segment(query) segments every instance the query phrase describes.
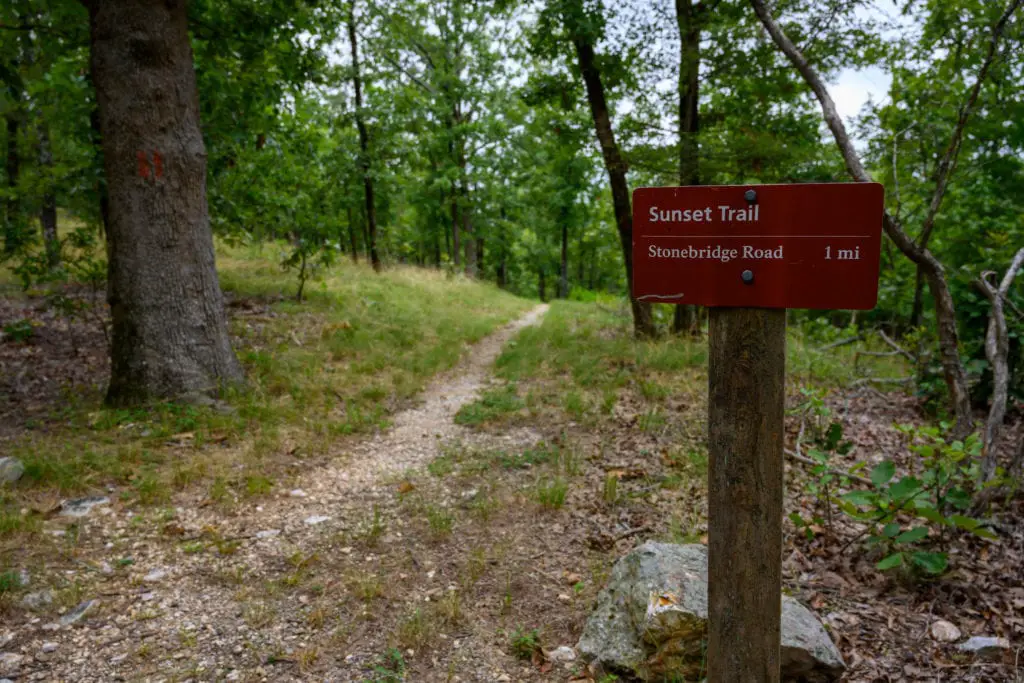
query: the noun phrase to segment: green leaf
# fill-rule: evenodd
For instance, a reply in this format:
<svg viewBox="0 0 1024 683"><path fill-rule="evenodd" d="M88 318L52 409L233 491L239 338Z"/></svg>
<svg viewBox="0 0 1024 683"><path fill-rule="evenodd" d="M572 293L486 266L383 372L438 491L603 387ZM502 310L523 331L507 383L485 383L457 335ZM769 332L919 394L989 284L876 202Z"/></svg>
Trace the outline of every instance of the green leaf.
<svg viewBox="0 0 1024 683"><path fill-rule="evenodd" d="M902 544L912 543L920 540L924 538L928 535L928 531L927 527L917 527L915 528L904 532L895 538L895 543Z"/></svg>
<svg viewBox="0 0 1024 683"><path fill-rule="evenodd" d="M886 525L883 530L882 534L888 538L893 538L899 534L901 529L900 524L893 522Z"/></svg>
<svg viewBox="0 0 1024 683"><path fill-rule="evenodd" d="M948 565L947 557L944 553L922 552L915 552L911 554L911 562L928 573L934 575L940 574L945 571Z"/></svg>
<svg viewBox="0 0 1024 683"><path fill-rule="evenodd" d="M890 487L889 492L894 499L905 500L915 495L920 491L922 484L920 480L912 476L908 476L901 479Z"/></svg>
<svg viewBox="0 0 1024 683"><path fill-rule="evenodd" d="M971 533L979 537L984 538L988 540L998 540L998 536L988 528L978 526L977 528L971 530Z"/></svg>
<svg viewBox="0 0 1024 683"><path fill-rule="evenodd" d="M947 518L951 523L960 528L968 531L972 531L978 527L980 523L978 520L961 515L951 515Z"/></svg>
<svg viewBox="0 0 1024 683"><path fill-rule="evenodd" d="M897 552L890 555L877 563L876 567L880 570L887 570L902 565L904 561L903 553Z"/></svg>
<svg viewBox="0 0 1024 683"><path fill-rule="evenodd" d="M892 479L895 474L895 464L890 461L884 461L876 465L870 474L870 479L875 486L882 486Z"/></svg>
<svg viewBox="0 0 1024 683"><path fill-rule="evenodd" d="M855 505L868 506L873 506L877 500L877 494L869 491L855 490L846 493L842 495L842 499Z"/></svg>
<svg viewBox="0 0 1024 683"><path fill-rule="evenodd" d="M947 522L946 518L937 510L933 507L929 506L918 506L916 509L916 514L920 517L937 524L946 524Z"/></svg>

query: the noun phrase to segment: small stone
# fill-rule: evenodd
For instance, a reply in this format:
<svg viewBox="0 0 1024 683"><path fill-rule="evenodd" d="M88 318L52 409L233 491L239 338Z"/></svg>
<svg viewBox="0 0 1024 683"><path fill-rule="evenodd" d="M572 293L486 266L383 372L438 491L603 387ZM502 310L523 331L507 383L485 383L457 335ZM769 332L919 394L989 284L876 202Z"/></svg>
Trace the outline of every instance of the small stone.
<svg viewBox="0 0 1024 683"><path fill-rule="evenodd" d="M302 498L307 497L306 492L301 489L295 489L291 491L287 494L291 497Z"/></svg>
<svg viewBox="0 0 1024 683"><path fill-rule="evenodd" d="M0 460L0 485L16 482L21 478L24 472L24 466L22 462L16 458L10 457L2 457Z"/></svg>
<svg viewBox="0 0 1024 683"><path fill-rule="evenodd" d="M307 525L313 526L329 520L330 518L329 516L319 515L314 515L305 519L304 522Z"/></svg>
<svg viewBox="0 0 1024 683"><path fill-rule="evenodd" d="M45 653L51 653L57 650L59 646L58 643L52 642L46 642L41 646L41 651Z"/></svg>
<svg viewBox="0 0 1024 683"><path fill-rule="evenodd" d="M566 572L564 576L565 576L565 580L568 585L575 585L581 582L582 578L580 574L573 572Z"/></svg>
<svg viewBox="0 0 1024 683"><path fill-rule="evenodd" d="M951 643L960 639L961 635L960 629L953 624L944 620L937 620L931 626L931 632L933 639L940 642Z"/></svg>
<svg viewBox="0 0 1024 683"><path fill-rule="evenodd" d="M504 673L499 676L498 676L496 680L503 683L507 683L511 681L513 679L507 674Z"/></svg>
<svg viewBox="0 0 1024 683"><path fill-rule="evenodd" d="M17 676L22 662L25 658L24 655L13 653L0 653L0 675L13 675Z"/></svg>
<svg viewBox="0 0 1024 683"><path fill-rule="evenodd" d="M83 602L60 618L60 623L65 626L73 624L79 621L100 602L95 599L91 599Z"/></svg>
<svg viewBox="0 0 1024 683"><path fill-rule="evenodd" d="M163 569L154 569L144 576L144 582L159 582L167 576L167 571Z"/></svg>
<svg viewBox="0 0 1024 683"><path fill-rule="evenodd" d="M235 681L240 680L240 672L237 670L233 670L226 675L225 680L230 681Z"/></svg>
<svg viewBox="0 0 1024 683"><path fill-rule="evenodd" d="M85 517L95 507L109 504L111 500L107 497L102 497L95 496L71 500L66 500L61 503L60 515L75 517Z"/></svg>
<svg viewBox="0 0 1024 683"><path fill-rule="evenodd" d="M124 661L128 657L128 653L124 653L113 656L110 660L110 665L115 665L119 664Z"/></svg>
<svg viewBox="0 0 1024 683"><path fill-rule="evenodd" d="M1006 638L998 637L973 636L963 643L958 646L959 650L973 654L979 658L996 659L1000 658L1004 652L1010 649L1010 643Z"/></svg>
<svg viewBox="0 0 1024 683"><path fill-rule="evenodd" d="M243 646L241 645L236 645L233 649L233 653L236 655L242 654L243 650Z"/></svg>
<svg viewBox="0 0 1024 683"><path fill-rule="evenodd" d="M31 610L39 610L53 603L53 595L51 591L47 590L43 590L26 594L22 599L22 604L27 608Z"/></svg>
<svg viewBox="0 0 1024 683"><path fill-rule="evenodd" d="M547 657L550 661L562 663L575 661L576 657L576 652L572 647L566 646L561 646L547 653Z"/></svg>
<svg viewBox="0 0 1024 683"><path fill-rule="evenodd" d="M558 595L558 600L561 602L566 603L570 603L572 600L571 596L568 594L563 593Z"/></svg>
<svg viewBox="0 0 1024 683"><path fill-rule="evenodd" d="M140 599L144 602L148 602L154 600L156 597L155 593L151 592L143 593Z"/></svg>
<svg viewBox="0 0 1024 683"><path fill-rule="evenodd" d="M264 539L273 537L278 535L281 533L280 530L274 529L269 529L267 530L263 530L256 532L255 536L260 539Z"/></svg>

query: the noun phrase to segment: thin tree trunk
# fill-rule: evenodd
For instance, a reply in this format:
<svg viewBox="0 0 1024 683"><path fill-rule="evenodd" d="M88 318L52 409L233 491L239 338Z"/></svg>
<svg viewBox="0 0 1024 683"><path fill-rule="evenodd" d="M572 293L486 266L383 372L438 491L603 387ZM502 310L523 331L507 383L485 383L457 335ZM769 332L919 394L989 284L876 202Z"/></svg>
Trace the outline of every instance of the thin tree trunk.
<svg viewBox="0 0 1024 683"><path fill-rule="evenodd" d="M699 79L701 24L703 11L702 5L694 6L692 0L675 0L676 16L680 39L679 94L679 181L681 186L700 185L699 170ZM673 332L677 334L688 333L692 335L699 334L700 328L699 310L693 305L676 305L673 318Z"/></svg>
<svg viewBox="0 0 1024 683"><path fill-rule="evenodd" d="M352 208L350 205L346 207L348 223L348 230L351 247L351 257L354 263L358 264L359 255L358 243Z"/></svg>
<svg viewBox="0 0 1024 683"><path fill-rule="evenodd" d="M1009 388L1009 335L1004 309L1004 303L1014 279L1024 263L1024 247L1017 251L1000 284L996 288L989 283L988 278L996 273L990 272L983 273L977 283L983 294L989 299L992 308L986 333L985 352L993 373L993 393L991 406L984 430L982 461L982 479L987 482L994 477L997 463L996 458L999 442L1000 433L1006 413Z"/></svg>
<svg viewBox="0 0 1024 683"><path fill-rule="evenodd" d="M567 299L569 295L568 276L568 225L567 216L563 216L561 235L560 277L559 284L559 297L563 299Z"/></svg>
<svg viewBox="0 0 1024 683"><path fill-rule="evenodd" d="M244 380L243 373L231 347L222 293L218 282L206 195L206 154L199 125L198 91L188 29L186 4L152 0L93 0L86 3L90 14L91 73L96 90L110 205L107 246L108 264L108 297L112 314L111 375L106 401L115 405L136 404L155 399L196 397Z"/></svg>
<svg viewBox="0 0 1024 683"><path fill-rule="evenodd" d="M4 249L5 253L14 253L24 242L23 222L20 210L19 194L17 188L20 170L20 158L18 146L18 139L20 124L17 111L11 111L6 116L7 147L6 168L8 195L5 204Z"/></svg>
<svg viewBox="0 0 1024 683"><path fill-rule="evenodd" d="M109 234L110 213L109 196L106 179L101 172L98 176L95 188L99 204L101 227L104 236ZM90 127L92 134L92 142L95 147L95 157L94 161L99 169L103 169L105 166L102 142L103 138L101 133L99 108L98 104L90 109ZM88 78L92 81L91 72Z"/></svg>
<svg viewBox="0 0 1024 683"><path fill-rule="evenodd" d="M496 282L499 288L505 289L507 285L507 249L502 246L499 264L496 275Z"/></svg>
<svg viewBox="0 0 1024 683"><path fill-rule="evenodd" d="M53 158L48 128L44 122L40 127L39 154L40 165L45 176L46 188L42 198L42 204L40 212L40 221L47 259L47 265L52 271L60 266L60 243L58 233L56 199L53 188L52 170L53 166Z"/></svg>
<svg viewBox="0 0 1024 683"><path fill-rule="evenodd" d="M915 271L915 276L914 293L912 305L912 309L909 321L909 325L911 329L919 327L922 323L923 319L923 309L924 287L927 279L923 268L919 264Z"/></svg>
<svg viewBox="0 0 1024 683"><path fill-rule="evenodd" d="M584 81L597 137L599 141L612 192L614 210L625 267L628 291L634 322L634 331L637 337L654 337L656 332L650 304L640 301L633 296L632 229L631 203L628 184L626 179L627 165L622 157L614 136L594 48L588 36L578 31L572 37L578 60L578 64Z"/></svg>
<svg viewBox="0 0 1024 683"><path fill-rule="evenodd" d="M538 291L540 300L543 302L547 300L546 287L546 270L542 265L538 272Z"/></svg>
<svg viewBox="0 0 1024 683"><path fill-rule="evenodd" d="M458 194L453 192L451 198L451 214L452 236L452 250L451 252L455 269L459 270L461 265L459 219Z"/></svg>
<svg viewBox="0 0 1024 683"><path fill-rule="evenodd" d="M938 329L940 358L956 421L951 437L962 440L974 430L966 373L959 352L959 342L954 303L942 264L927 248L913 242L896 219L886 211L883 217L883 225L887 235L905 255L923 270L933 295ZM773 40L802 76L819 101L824 118L832 133L849 173L856 181L867 182L872 181L851 142L833 101L819 75L784 33L769 12L763 0L750 0L759 18ZM919 242L925 244L943 197L950 172L954 165L967 122L984 78L997 52L997 44L1010 17L1023 0L1010 0L1000 19L993 28L985 61L960 113L956 127L940 166L935 189Z"/></svg>
<svg viewBox="0 0 1024 683"><path fill-rule="evenodd" d="M348 22L348 30L352 59L352 77L355 99L355 120L357 125L361 156L360 162L362 170L366 218L366 228L370 258L374 271L380 272L382 268L377 246L377 230L374 192L369 145L369 135L363 116L362 88L355 21L355 0L350 0Z"/></svg>

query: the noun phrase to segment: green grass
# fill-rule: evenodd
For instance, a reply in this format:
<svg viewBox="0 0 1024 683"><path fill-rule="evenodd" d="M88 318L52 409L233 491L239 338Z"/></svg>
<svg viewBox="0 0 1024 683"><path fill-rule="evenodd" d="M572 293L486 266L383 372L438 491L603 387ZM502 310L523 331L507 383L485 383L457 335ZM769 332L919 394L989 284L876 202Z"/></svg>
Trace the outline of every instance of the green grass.
<svg viewBox="0 0 1024 683"><path fill-rule="evenodd" d="M518 396L515 384L511 383L502 387L485 391L480 398L465 405L456 413L454 420L457 424L466 425L478 425L499 420L517 413L525 406L525 402Z"/></svg>
<svg viewBox="0 0 1024 683"><path fill-rule="evenodd" d="M295 278L278 267L278 247L218 247L218 271L228 300L249 300L253 304L231 310L235 349L246 370L248 386L223 397L231 409L162 403L139 409L105 409L98 391L86 392L53 409L53 416L4 445L7 451L24 462L26 470L21 482L0 497L0 536L33 529L31 522L17 512L27 498L44 490L60 496L82 495L110 484L121 487L120 494L144 504L165 504L175 489L205 485L211 498L224 504L243 497L267 495L295 460L323 454L337 437L386 427L389 415L420 391L431 377L455 364L467 347L534 305L490 285L435 271L396 266L376 275L368 266L342 262L306 286L306 302L294 302ZM0 280L9 282L9 271Z"/></svg>

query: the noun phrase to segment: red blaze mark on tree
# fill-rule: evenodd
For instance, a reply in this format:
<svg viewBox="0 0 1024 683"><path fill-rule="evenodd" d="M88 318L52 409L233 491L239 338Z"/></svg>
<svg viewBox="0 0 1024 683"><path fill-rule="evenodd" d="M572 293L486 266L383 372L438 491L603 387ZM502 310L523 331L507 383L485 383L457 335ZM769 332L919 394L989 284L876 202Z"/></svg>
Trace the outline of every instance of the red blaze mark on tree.
<svg viewBox="0 0 1024 683"><path fill-rule="evenodd" d="M160 179L163 174L163 168L162 157L158 151L153 151L153 161L155 172L155 178Z"/></svg>
<svg viewBox="0 0 1024 683"><path fill-rule="evenodd" d="M137 151L138 171L138 175L147 180L150 176L150 166L146 155L142 150Z"/></svg>

